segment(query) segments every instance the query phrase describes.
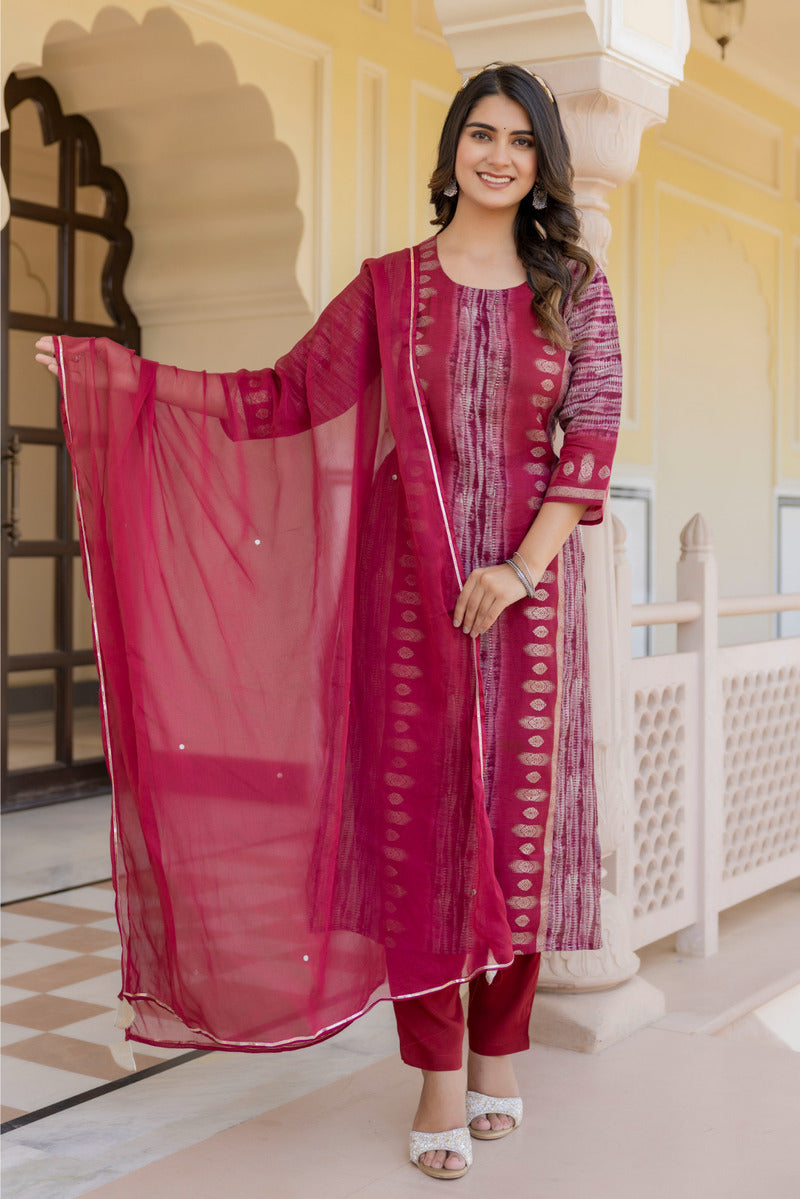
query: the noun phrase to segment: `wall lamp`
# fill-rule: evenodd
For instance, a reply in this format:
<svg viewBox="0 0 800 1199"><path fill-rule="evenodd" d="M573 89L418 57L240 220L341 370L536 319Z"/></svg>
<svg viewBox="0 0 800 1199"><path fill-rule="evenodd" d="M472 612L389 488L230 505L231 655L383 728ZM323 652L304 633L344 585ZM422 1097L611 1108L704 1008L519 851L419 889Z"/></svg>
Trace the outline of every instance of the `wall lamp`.
<svg viewBox="0 0 800 1199"><path fill-rule="evenodd" d="M721 48L721 56L724 61L726 47L741 27L745 16L745 0L700 0L700 12L704 28Z"/></svg>

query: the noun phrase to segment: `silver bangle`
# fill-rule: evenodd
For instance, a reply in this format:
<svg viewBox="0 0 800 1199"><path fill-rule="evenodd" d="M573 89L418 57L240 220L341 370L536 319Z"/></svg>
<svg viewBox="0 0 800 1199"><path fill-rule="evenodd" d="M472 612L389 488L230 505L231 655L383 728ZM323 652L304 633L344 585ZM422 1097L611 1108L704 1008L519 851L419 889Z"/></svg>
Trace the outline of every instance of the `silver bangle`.
<svg viewBox="0 0 800 1199"><path fill-rule="evenodd" d="M512 558L518 558L522 569L531 587L531 597L535 589L534 581L526 562L519 551L514 551Z"/></svg>
<svg viewBox="0 0 800 1199"><path fill-rule="evenodd" d="M505 564L509 565L517 576L519 580L522 584L528 598L533 598L533 590L531 584L528 579L514 561L510 558L505 560Z"/></svg>

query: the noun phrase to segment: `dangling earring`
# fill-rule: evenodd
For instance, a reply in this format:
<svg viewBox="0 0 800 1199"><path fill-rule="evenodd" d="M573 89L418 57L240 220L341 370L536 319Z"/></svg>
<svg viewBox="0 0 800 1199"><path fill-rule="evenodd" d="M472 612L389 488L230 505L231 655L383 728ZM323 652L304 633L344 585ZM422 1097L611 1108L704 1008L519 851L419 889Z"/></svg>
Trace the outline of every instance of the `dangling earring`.
<svg viewBox="0 0 800 1199"><path fill-rule="evenodd" d="M531 195L531 202L534 209L541 210L545 208L547 204L547 192L541 183L537 180L533 187Z"/></svg>
<svg viewBox="0 0 800 1199"><path fill-rule="evenodd" d="M449 183L443 190L444 195L451 198L457 195L458 191L458 185L455 177L452 177Z"/></svg>

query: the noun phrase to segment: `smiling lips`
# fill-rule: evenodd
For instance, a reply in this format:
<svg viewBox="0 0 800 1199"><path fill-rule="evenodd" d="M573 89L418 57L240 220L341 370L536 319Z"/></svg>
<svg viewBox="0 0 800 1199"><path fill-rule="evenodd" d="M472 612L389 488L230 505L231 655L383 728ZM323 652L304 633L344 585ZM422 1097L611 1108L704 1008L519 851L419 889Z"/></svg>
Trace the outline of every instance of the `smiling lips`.
<svg viewBox="0 0 800 1199"><path fill-rule="evenodd" d="M478 172L478 175L485 184L491 187L498 188L503 187L514 181L512 177L507 175L496 175L484 172Z"/></svg>

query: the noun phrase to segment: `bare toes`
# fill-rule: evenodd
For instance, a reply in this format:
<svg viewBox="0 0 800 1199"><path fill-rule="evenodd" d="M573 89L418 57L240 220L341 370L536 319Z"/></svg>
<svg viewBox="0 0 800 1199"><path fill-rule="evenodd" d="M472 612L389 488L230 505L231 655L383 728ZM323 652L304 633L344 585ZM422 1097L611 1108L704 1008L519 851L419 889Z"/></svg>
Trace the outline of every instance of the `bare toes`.
<svg viewBox="0 0 800 1199"><path fill-rule="evenodd" d="M445 1168L451 1170L459 1170L464 1168L465 1162L463 1158L458 1154L442 1150L430 1151L423 1153L419 1159L421 1164L429 1168L440 1169Z"/></svg>

